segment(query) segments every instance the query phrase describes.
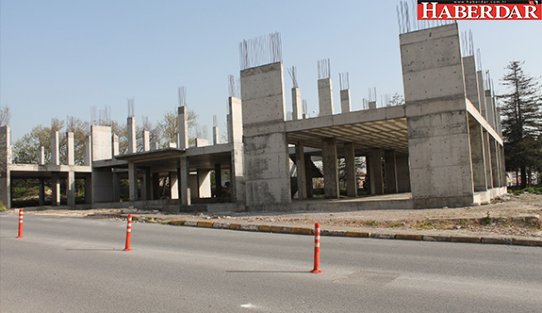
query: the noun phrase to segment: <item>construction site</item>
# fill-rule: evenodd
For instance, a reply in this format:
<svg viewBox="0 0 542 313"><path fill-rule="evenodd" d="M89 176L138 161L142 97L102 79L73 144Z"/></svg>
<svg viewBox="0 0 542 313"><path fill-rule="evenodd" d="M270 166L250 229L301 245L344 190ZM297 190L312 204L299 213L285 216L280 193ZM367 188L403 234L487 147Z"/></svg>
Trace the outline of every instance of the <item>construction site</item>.
<svg viewBox="0 0 542 313"><path fill-rule="evenodd" d="M17 164L12 161L10 126L0 127L0 199L8 208L12 208L12 181L30 178L39 185L39 201L33 207L102 208L134 207L141 209L157 209L170 212L205 211L250 211L273 210L289 211L334 208L358 210L373 209L411 209L471 206L485 204L506 193L506 177L500 120L490 80L483 70L470 42L463 37L456 22L416 29L402 27L399 37L405 103L382 106L371 100L362 110L352 110L348 72L339 76L340 106L334 104L330 59L318 61L318 116L308 117L304 109L295 66L285 70L279 33L240 42L240 92L235 92L231 83L226 142L222 142L217 125L213 126L213 141L188 137L188 105L180 100L177 115L177 141L164 148L159 148L150 139L149 131L136 132L136 120L131 107L127 119L127 153L119 153L119 139L109 126L92 124L86 143L84 160L75 160L74 133L51 133L51 157L46 159L42 148L39 164ZM66 164L60 164L60 136L67 136ZM284 90L288 72L294 87L290 90ZM286 108L286 97L291 97L292 108ZM84 193L84 199L76 200L76 192ZM46 186L53 194L46 196ZM128 186L125 197L122 185Z"/></svg>

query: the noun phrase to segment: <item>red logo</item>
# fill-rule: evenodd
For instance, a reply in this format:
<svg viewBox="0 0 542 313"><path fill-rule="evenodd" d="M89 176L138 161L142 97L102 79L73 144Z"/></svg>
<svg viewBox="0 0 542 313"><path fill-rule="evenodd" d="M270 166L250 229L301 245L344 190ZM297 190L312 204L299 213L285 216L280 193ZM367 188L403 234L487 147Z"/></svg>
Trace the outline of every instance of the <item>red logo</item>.
<svg viewBox="0 0 542 313"><path fill-rule="evenodd" d="M418 0L417 16L418 20L542 20L542 1L537 0L464 0Z"/></svg>

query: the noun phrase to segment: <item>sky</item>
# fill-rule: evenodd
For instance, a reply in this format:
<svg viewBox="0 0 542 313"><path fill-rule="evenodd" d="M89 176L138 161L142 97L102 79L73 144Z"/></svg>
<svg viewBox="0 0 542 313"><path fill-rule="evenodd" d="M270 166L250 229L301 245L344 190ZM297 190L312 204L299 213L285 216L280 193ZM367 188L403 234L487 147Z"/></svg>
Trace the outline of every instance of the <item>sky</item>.
<svg viewBox="0 0 542 313"><path fill-rule="evenodd" d="M299 85L308 104L308 114L317 115L317 60L330 58L334 92L335 107L339 108L338 73L349 72L353 111L361 108L362 98L368 98L368 89L376 86L378 95L403 93L399 45L399 30L396 12L397 1L336 0L332 1L308 0L230 0L226 1L142 0L0 0L0 107L8 105L11 110L12 141L16 140L38 125L49 125L52 118L66 119L70 115L89 121L93 106L99 111L109 107L112 119L125 123L128 112L127 99L134 98L136 120L141 122L145 116L154 123L162 119L164 113L175 110L178 104L177 87L185 86L187 106L198 114L198 123L210 136L213 116L217 115L220 128L225 132L228 90L228 75L239 76L239 42L278 31L281 35L284 67L296 66ZM542 77L542 21L476 21L459 23L460 30L472 30L475 48L481 50L483 67L491 72L498 93L503 90L498 84L510 60L525 61L525 71L535 77ZM285 72L286 107L291 112L291 81Z"/></svg>

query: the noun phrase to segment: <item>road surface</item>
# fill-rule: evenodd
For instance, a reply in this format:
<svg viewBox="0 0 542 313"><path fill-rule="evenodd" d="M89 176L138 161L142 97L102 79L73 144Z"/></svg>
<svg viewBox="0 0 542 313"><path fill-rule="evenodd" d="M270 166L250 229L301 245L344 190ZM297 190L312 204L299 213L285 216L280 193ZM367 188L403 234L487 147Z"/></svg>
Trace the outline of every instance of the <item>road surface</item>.
<svg viewBox="0 0 542 313"><path fill-rule="evenodd" d="M0 312L275 312L503 312L542 312L542 248L529 247L347 238L322 237L322 274L309 274L312 267L313 240L311 236L242 232L136 223L133 227L131 252L123 252L126 221L72 218L25 216L24 239L17 239L17 216L1 215L0 220Z"/></svg>

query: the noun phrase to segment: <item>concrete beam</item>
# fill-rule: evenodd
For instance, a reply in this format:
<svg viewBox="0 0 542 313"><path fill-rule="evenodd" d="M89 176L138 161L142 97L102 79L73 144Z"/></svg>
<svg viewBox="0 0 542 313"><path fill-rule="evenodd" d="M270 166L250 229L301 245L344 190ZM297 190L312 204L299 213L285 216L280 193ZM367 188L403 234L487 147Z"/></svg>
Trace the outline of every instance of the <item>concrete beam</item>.
<svg viewBox="0 0 542 313"><path fill-rule="evenodd" d="M132 154L137 152L136 128L136 122L135 117L132 116L127 118L127 127L128 147L128 154Z"/></svg>
<svg viewBox="0 0 542 313"><path fill-rule="evenodd" d="M340 90L341 108L341 113L347 113L351 111L351 106L350 93L350 89Z"/></svg>
<svg viewBox="0 0 542 313"><path fill-rule="evenodd" d="M327 78L323 79L318 79L318 86L319 108L319 116L326 116L334 114L333 95L333 91L331 78Z"/></svg>
<svg viewBox="0 0 542 313"><path fill-rule="evenodd" d="M353 143L346 143L344 146L345 161L346 181L347 192L347 196L352 197L357 197L357 171L355 161L355 151Z"/></svg>
<svg viewBox="0 0 542 313"><path fill-rule="evenodd" d="M59 132L57 131L52 131L51 134L51 146L50 144L51 157L49 163L49 164L54 165L60 165L59 141Z"/></svg>
<svg viewBox="0 0 542 313"><path fill-rule="evenodd" d="M296 87L295 87L291 89L292 95L292 108L293 106L292 116L293 120L298 120L303 119L303 114L302 99L301 92L300 88Z"/></svg>
<svg viewBox="0 0 542 313"><path fill-rule="evenodd" d="M324 174L324 192L326 198L339 198L340 194L339 193L338 165L336 141L337 140L334 138L323 139L322 154L322 158Z"/></svg>

